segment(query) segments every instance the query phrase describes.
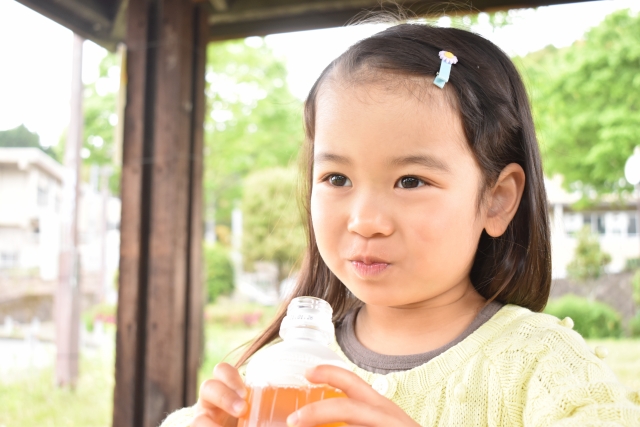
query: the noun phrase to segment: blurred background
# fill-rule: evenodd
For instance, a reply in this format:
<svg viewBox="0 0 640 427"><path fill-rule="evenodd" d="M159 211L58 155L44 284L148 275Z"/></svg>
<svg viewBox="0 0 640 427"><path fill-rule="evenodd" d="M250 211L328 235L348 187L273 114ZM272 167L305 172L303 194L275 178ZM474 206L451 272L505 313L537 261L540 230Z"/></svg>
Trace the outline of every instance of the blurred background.
<svg viewBox="0 0 640 427"><path fill-rule="evenodd" d="M122 158L122 49L110 52L87 40L83 45L81 167L77 217L81 313L78 327L80 354L79 376L72 387L58 387L55 380L56 336L54 301L60 266L65 145L70 118L72 32L13 0L0 1L0 426L108 426L112 422L120 228L120 182ZM634 185L640 170L640 6L638 1L614 0L469 15L441 16L428 20L438 25L468 28L491 40L509 54L522 73L530 95L543 156L552 232L553 283L551 300L546 310L561 318L569 315L592 346L606 345L610 351L607 361L623 383L640 390L640 187ZM208 377L214 365L224 359L233 363L243 345L267 325L292 286L305 244L303 228L297 205L297 155L303 141L302 114L303 99L324 67L353 43L385 28L385 23L281 34L211 43L207 46L204 166L203 258L206 295L204 352L198 380Z"/></svg>

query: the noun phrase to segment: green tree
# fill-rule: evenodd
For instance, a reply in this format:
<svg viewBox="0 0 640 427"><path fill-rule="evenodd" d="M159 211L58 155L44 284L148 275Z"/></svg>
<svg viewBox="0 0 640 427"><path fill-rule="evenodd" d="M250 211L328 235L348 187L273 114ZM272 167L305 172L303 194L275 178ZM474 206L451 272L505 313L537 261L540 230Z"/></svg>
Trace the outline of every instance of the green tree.
<svg viewBox="0 0 640 427"><path fill-rule="evenodd" d="M208 219L215 213L216 222L230 225L230 217L235 201L242 198L242 180L250 172L270 167L287 166L295 159L303 137L301 114L303 104L289 92L286 81L286 65L259 39L253 38L254 43L238 40L221 43L211 43L208 48L208 62L206 71L208 112L205 119L205 171L204 184Z"/></svg>
<svg viewBox="0 0 640 427"><path fill-rule="evenodd" d="M116 115L116 105L117 87L109 87L110 82L117 81L120 71L117 54L108 52L99 64L99 77L94 83L85 86L83 102L84 127L83 132L83 147L88 155L84 164L109 165L113 164Z"/></svg>
<svg viewBox="0 0 640 427"><path fill-rule="evenodd" d="M83 93L83 130L82 153L83 179L88 180L90 166L111 166L112 172L109 182L109 188L112 194L119 194L121 165L114 163L115 145L115 126L117 122L116 100L118 88L120 69L118 56L113 53L107 52L99 64L99 72L98 79L94 82L85 86ZM59 140L58 146L53 147L61 160L64 156L67 134L67 129L65 129Z"/></svg>
<svg viewBox="0 0 640 427"><path fill-rule="evenodd" d="M567 267L568 276L577 280L597 279L602 274L604 267L611 262L611 255L602 251L597 237L592 234L589 227L585 226L577 235L577 243L574 258Z"/></svg>
<svg viewBox="0 0 640 427"><path fill-rule="evenodd" d="M622 193L632 188L623 181L625 163L640 139L640 15L625 10L616 12L606 17L601 24L585 34L584 39L565 49L549 47L517 60L529 85L536 125L540 138L545 170L548 175L559 174L564 176L564 183L567 188L581 192L585 200L604 193Z"/></svg>
<svg viewBox="0 0 640 427"><path fill-rule="evenodd" d="M38 134L29 130L23 124L15 128L3 131L0 131L0 147L29 147L38 148L56 160L60 161L55 151L50 147L44 147L40 145L40 138Z"/></svg>
<svg viewBox="0 0 640 427"><path fill-rule="evenodd" d="M95 82L85 87L83 111L84 117L83 142L83 148L86 158L82 159L85 169L93 165L102 166L110 166L112 173L109 180L109 188L112 194L119 194L120 176L121 165L114 163L115 145L115 127L117 120L116 102L120 71L119 60L116 54L108 52L99 64L99 77Z"/></svg>
<svg viewBox="0 0 640 427"><path fill-rule="evenodd" d="M301 258L305 247L304 230L297 202L297 171L292 168L270 168L250 174L244 181L244 189L242 202L243 220L243 253L245 261L250 264L256 261L272 261L278 266L279 281L286 277L290 271Z"/></svg>
<svg viewBox="0 0 640 427"><path fill-rule="evenodd" d="M205 244L203 248L206 271L206 276L205 280L207 292L207 302L215 302L218 296L230 294L234 288L234 276L232 263L227 249L219 244L212 244L214 245Z"/></svg>

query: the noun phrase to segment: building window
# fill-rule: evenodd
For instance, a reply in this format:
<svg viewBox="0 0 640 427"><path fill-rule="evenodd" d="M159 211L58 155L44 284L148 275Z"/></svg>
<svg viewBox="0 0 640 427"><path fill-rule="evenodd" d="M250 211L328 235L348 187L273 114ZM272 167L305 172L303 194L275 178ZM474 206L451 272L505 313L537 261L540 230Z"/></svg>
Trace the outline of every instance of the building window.
<svg viewBox="0 0 640 427"><path fill-rule="evenodd" d="M608 235L609 234L618 235L618 236L623 235L625 230L627 226L627 215L623 212L617 212L605 215L605 222Z"/></svg>
<svg viewBox="0 0 640 427"><path fill-rule="evenodd" d="M627 234L631 236L632 235L637 235L638 233L638 218L636 214L631 212L628 216L627 230Z"/></svg>
<svg viewBox="0 0 640 427"><path fill-rule="evenodd" d="M42 186L38 186L37 195L37 200L38 206L47 206L48 202L48 193L47 188Z"/></svg>
<svg viewBox="0 0 640 427"><path fill-rule="evenodd" d="M570 236L574 236L583 226L583 215L578 213L567 213L563 215L564 229L566 234Z"/></svg>
<svg viewBox="0 0 640 427"><path fill-rule="evenodd" d="M18 266L18 253L16 252L1 252L0 255L0 268L3 269L13 268Z"/></svg>
<svg viewBox="0 0 640 427"><path fill-rule="evenodd" d="M605 234L606 229L605 224L605 220L604 215L598 214L596 216L596 225L597 233L601 235Z"/></svg>

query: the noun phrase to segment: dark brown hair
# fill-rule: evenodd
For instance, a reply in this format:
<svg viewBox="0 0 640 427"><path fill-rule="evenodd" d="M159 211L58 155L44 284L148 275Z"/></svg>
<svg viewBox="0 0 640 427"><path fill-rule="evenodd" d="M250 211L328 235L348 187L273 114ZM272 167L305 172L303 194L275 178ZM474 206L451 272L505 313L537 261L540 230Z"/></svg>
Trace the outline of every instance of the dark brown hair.
<svg viewBox="0 0 640 427"><path fill-rule="evenodd" d="M317 97L322 86L328 79L374 79L378 76L421 78L431 82L440 68L439 50L452 51L460 61L452 68L447 90L453 89L466 138L481 170L484 189L492 187L502 170L510 163L517 163L524 169L526 180L522 198L515 216L502 236L493 238L483 231L470 274L471 283L484 298L507 304L516 304L538 312L543 309L549 296L551 276L550 241L547 203L539 150L526 90L515 67L507 55L491 42L474 33L453 28L439 28L423 24L398 24L355 44L326 68L313 86L305 103L306 142L302 153L303 167L306 177L303 202L308 236L308 249L298 276L297 285L290 298L307 295L326 299L334 309L334 321L340 321L351 307L361 304L329 269L320 255L311 223L309 203L312 183L313 151ZM239 365L262 347L276 338L286 307L284 303L282 310L273 322L252 344L240 358Z"/></svg>

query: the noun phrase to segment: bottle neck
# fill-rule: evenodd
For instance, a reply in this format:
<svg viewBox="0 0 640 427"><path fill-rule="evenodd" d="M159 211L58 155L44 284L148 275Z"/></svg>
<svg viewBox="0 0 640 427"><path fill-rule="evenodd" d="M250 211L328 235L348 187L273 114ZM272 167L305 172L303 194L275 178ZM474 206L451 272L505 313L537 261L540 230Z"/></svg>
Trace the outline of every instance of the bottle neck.
<svg viewBox="0 0 640 427"><path fill-rule="evenodd" d="M324 333L315 329L302 327L303 328L292 328L288 330L284 339L286 341L301 339L316 342L325 346L329 346L330 342L326 333Z"/></svg>

